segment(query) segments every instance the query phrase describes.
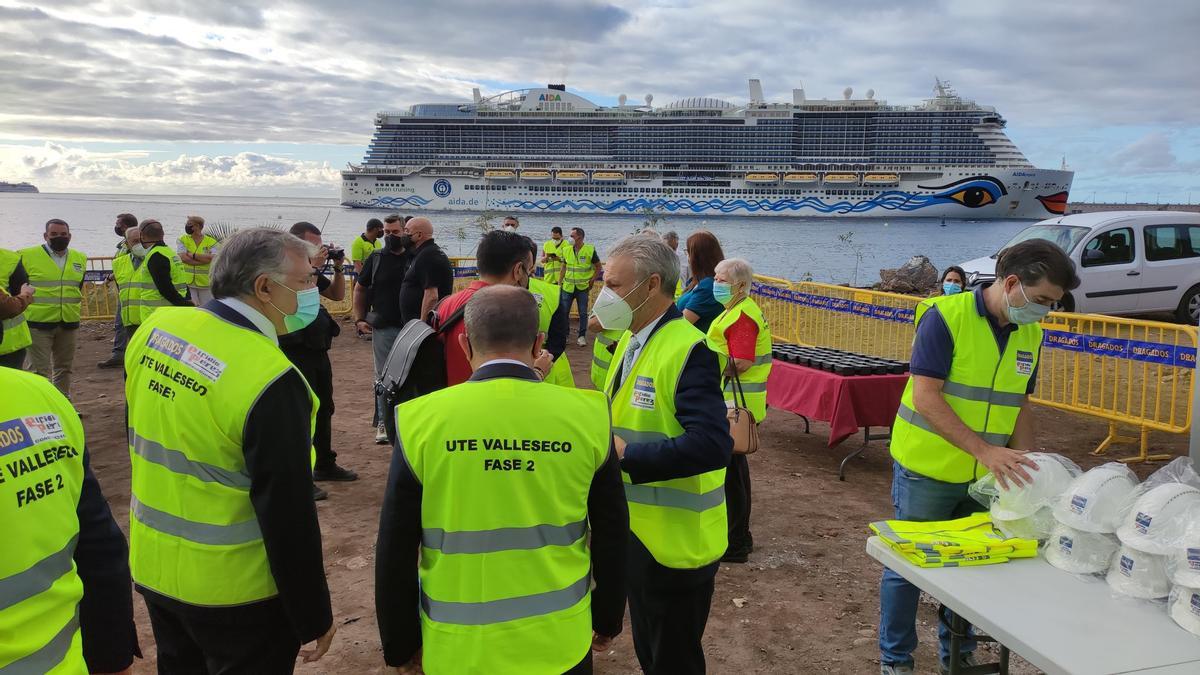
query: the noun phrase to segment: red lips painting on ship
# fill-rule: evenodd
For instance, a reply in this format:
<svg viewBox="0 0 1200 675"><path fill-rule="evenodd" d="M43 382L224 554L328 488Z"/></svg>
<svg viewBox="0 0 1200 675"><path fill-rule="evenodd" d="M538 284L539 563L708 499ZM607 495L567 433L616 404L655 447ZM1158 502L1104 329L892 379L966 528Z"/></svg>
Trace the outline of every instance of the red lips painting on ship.
<svg viewBox="0 0 1200 675"><path fill-rule="evenodd" d="M1046 196L1038 196L1037 199L1049 212L1058 215L1062 215L1066 213L1068 200L1068 192L1062 191Z"/></svg>

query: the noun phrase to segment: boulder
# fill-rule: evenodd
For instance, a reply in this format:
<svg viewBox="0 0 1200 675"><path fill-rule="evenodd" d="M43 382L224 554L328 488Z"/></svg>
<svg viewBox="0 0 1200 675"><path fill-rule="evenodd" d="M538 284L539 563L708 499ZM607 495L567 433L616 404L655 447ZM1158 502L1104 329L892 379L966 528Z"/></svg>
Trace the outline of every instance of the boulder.
<svg viewBox="0 0 1200 675"><path fill-rule="evenodd" d="M881 281L875 286L879 290L898 293L913 294L925 294L932 290L936 287L939 274L937 269L926 256L918 255L913 257L898 269L880 269Z"/></svg>

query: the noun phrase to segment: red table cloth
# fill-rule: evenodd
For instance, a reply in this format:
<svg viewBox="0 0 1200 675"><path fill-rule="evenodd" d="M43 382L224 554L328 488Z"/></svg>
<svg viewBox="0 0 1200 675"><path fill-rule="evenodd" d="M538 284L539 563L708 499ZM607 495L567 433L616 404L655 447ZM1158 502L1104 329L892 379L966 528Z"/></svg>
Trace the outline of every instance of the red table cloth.
<svg viewBox="0 0 1200 675"><path fill-rule="evenodd" d="M909 374L846 376L785 362L776 358L773 362L767 385L767 402L770 407L786 410L810 418L828 422L831 426L828 447L834 447L864 427L891 427Z"/></svg>

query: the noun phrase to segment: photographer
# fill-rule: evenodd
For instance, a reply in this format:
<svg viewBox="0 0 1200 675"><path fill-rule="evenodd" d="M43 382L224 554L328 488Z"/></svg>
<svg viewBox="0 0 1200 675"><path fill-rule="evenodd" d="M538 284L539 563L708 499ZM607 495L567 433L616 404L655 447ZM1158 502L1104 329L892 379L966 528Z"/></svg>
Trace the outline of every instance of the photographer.
<svg viewBox="0 0 1200 675"><path fill-rule="evenodd" d="M316 456L313 474L315 481L352 481L357 479L357 474L338 465L332 446L332 433L331 422L334 410L332 369L328 354L332 341L341 331L324 307L319 305L314 310L318 317L303 329L279 337L280 348L308 382L319 401L315 433L313 440ZM309 222L298 222L289 229L291 234L319 247L319 253L310 260L314 270L316 285L320 295L335 301L343 300L345 293L345 282L343 268L345 254L343 249L332 249L321 244L321 231ZM328 261L333 262L333 280L321 273ZM314 485L314 499L321 500L327 498L327 493ZM307 309L301 306L298 312L302 314Z"/></svg>

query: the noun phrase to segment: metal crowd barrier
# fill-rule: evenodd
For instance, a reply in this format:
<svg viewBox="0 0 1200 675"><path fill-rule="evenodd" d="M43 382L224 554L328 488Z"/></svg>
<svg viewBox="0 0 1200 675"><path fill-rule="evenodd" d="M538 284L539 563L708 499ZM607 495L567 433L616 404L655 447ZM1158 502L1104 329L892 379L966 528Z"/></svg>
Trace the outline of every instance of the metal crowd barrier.
<svg viewBox="0 0 1200 675"><path fill-rule="evenodd" d="M1051 313L1042 323L1045 333L1034 402L1058 409L1107 419L1109 432L1093 453L1102 456L1116 443L1136 443L1140 453L1121 461L1134 462L1165 459L1166 455L1149 455L1149 432L1187 433L1193 424L1191 402L1196 385L1197 327L1091 314ZM775 338L799 344L830 347L889 358L908 360L915 330L914 309L920 298L860 289L758 276L751 293L765 312ZM1122 435L1121 425L1137 428L1137 436Z"/></svg>

